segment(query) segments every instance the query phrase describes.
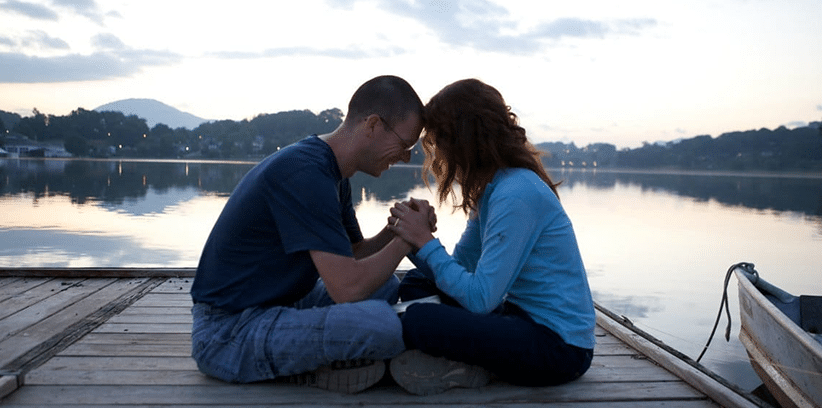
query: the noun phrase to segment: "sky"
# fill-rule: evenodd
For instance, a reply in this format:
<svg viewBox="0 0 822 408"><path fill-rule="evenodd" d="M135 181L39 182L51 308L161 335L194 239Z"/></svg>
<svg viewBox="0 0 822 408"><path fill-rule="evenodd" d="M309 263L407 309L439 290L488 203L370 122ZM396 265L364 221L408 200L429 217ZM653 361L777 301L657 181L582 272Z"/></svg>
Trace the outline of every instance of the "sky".
<svg viewBox="0 0 822 408"><path fill-rule="evenodd" d="M393 74L407 79L425 102L444 86L462 78L477 78L499 89L533 142L561 141L579 146L601 142L623 147L752 129L803 126L822 119L822 0L619 0L538 1L532 0L334 0L197 2L173 0L0 0L0 110L31 116L34 107L44 114L65 115L78 108L90 109L122 99L151 98L206 119L248 120L259 114L308 109L315 113L332 108L346 109L351 93L362 83L376 75Z"/></svg>

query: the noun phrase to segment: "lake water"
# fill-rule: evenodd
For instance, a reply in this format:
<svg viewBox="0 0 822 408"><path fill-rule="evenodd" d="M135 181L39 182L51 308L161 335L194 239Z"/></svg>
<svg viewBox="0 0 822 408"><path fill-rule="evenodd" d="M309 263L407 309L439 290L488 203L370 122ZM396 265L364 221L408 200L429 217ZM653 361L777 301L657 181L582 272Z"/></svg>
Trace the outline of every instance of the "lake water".
<svg viewBox="0 0 822 408"><path fill-rule="evenodd" d="M552 170L552 178L564 181L559 189L561 201L573 221L595 300L615 313L628 317L639 327L695 359L706 342L718 310L725 272L731 264L743 261L754 263L763 278L794 294L822 294L822 176L656 173ZM75 267L122 266L195 267L205 240L234 185L254 163L152 161L112 161L21 159L0 159L0 267ZM382 229L392 203L411 197L433 199L433 194L421 183L420 168L396 166L377 178L357 174L352 180L357 212L366 237ZM729 292L733 326L731 342L723 341L725 318L702 364L749 391L759 385L737 336L739 331L736 282L732 278ZM458 239L467 218L447 205L438 208L439 236L449 251Z"/></svg>

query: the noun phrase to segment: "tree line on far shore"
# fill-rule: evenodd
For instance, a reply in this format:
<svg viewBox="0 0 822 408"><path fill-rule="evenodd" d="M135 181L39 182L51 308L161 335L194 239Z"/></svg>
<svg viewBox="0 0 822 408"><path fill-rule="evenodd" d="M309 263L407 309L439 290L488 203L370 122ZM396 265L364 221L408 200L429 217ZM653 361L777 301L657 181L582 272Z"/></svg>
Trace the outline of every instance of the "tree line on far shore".
<svg viewBox="0 0 822 408"><path fill-rule="evenodd" d="M543 160L548 167L622 168L641 169L756 171L822 172L822 122L813 122L809 126L789 129L783 126L773 130L764 129L724 133L716 138L706 135L664 143L645 143L639 148L617 150L612 144L596 143L578 149L574 144L552 143L543 143L536 146L550 153L550 157Z"/></svg>
<svg viewBox="0 0 822 408"><path fill-rule="evenodd" d="M41 143L62 144L69 153L78 157L188 158L221 159L259 159L310 134L331 132L342 123L343 112L335 107L315 114L307 110L286 111L272 114L260 114L249 120L225 120L206 122L194 129L179 128L173 129L162 123L149 128L144 118L111 111L98 112L79 108L65 116L46 115L34 109L32 116L24 117L0 110L0 147L22 138ZM725 133L715 138L706 135L665 143L645 143L639 148L618 150L613 144L599 143L578 147L573 143L552 142L536 144L546 154L542 160L547 167L661 169L757 171L788 171L811 172L822 171L822 122L813 122L808 127L749 130ZM422 163L423 155L418 143L412 155L412 163Z"/></svg>
<svg viewBox="0 0 822 408"><path fill-rule="evenodd" d="M32 116L25 117L0 111L0 133L6 134L6 144L15 134L40 143L61 143L70 154L79 157L189 158L222 159L245 159L265 156L312 133L325 133L334 130L342 121L343 113L338 109L326 110L317 115L307 110L281 112L273 114L260 114L249 120L236 121L224 120L206 122L191 130L182 127L173 129L161 122L149 129L146 120L135 115L125 115L121 112L107 111L99 112L80 108L65 116L46 115L35 109ZM8 129L2 129L7 121L15 123Z"/></svg>

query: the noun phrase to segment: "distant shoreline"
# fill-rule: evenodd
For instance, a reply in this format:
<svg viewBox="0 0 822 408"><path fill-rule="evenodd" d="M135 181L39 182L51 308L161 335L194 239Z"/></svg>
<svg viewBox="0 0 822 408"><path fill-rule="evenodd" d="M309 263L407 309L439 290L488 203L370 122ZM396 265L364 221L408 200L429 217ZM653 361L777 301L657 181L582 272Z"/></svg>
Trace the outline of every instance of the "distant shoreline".
<svg viewBox="0 0 822 408"><path fill-rule="evenodd" d="M793 178L822 179L822 174L816 173L807 173L792 171L778 172L780 171L762 171L758 170L746 171L714 170L693 170L669 168L643 169L611 167L605 168L546 168L548 172L578 172L636 174L674 175L697 176L717 176L738 177L742 176L749 177L770 177Z"/></svg>
<svg viewBox="0 0 822 408"><path fill-rule="evenodd" d="M641 169L633 168L607 167L545 167L550 175L559 174L566 172L597 173L642 174L696 176L741 177L795 178L814 179L822 179L822 173L807 173L792 171L781 172L777 171L762 171L758 170L746 171L714 170L698 170L678 169L669 167L659 168L645 168ZM225 164L241 164L256 165L262 158L256 160L244 159L169 159L147 158L90 158L74 157L70 158L6 157L0 157L0 161L22 160L41 161L87 161L110 162L134 162L157 163L202 163ZM421 164L402 164L394 164L392 167L403 168L422 168Z"/></svg>

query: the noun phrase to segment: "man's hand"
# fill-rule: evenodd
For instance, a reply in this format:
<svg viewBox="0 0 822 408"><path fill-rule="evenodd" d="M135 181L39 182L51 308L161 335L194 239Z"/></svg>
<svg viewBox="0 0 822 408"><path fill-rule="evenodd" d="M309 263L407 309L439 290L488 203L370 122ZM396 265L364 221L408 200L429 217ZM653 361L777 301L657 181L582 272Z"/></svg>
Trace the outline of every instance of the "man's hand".
<svg viewBox="0 0 822 408"><path fill-rule="evenodd" d="M434 238L432 234L436 229L436 215L434 209L424 200L412 199L408 201L396 203L394 207L390 209L391 215L388 220L389 222L388 228L412 246L416 251L429 241Z"/></svg>

